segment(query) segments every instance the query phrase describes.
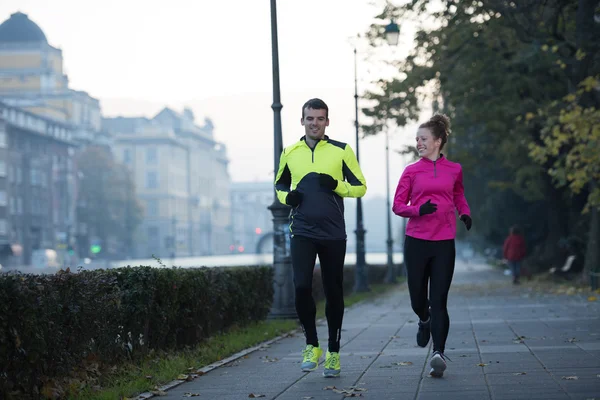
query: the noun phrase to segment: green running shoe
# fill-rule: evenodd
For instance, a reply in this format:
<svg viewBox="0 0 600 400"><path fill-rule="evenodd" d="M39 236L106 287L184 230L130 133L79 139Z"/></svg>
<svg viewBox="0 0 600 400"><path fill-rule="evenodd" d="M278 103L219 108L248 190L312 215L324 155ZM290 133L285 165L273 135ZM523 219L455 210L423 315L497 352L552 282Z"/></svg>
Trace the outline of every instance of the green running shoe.
<svg viewBox="0 0 600 400"><path fill-rule="evenodd" d="M303 352L303 361L300 369L304 372L310 372L315 370L318 366L319 360L323 353L323 351L320 347L316 347L312 345L307 345Z"/></svg>
<svg viewBox="0 0 600 400"><path fill-rule="evenodd" d="M323 375L326 377L338 377L341 371L340 358L339 352L331 352L327 351L326 356L326 360L324 366L324 370Z"/></svg>

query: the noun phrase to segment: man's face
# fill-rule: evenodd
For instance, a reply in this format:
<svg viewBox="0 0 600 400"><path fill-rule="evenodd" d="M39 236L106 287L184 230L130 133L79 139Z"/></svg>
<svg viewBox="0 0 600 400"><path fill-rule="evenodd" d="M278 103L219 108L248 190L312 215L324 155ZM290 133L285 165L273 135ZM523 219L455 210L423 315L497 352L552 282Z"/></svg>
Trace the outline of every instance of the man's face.
<svg viewBox="0 0 600 400"><path fill-rule="evenodd" d="M327 111L324 109L318 109L304 108L304 116L301 121L301 123L305 128L305 132L306 136L314 140L319 140L323 138L325 134L325 128L329 125L329 121L326 115Z"/></svg>

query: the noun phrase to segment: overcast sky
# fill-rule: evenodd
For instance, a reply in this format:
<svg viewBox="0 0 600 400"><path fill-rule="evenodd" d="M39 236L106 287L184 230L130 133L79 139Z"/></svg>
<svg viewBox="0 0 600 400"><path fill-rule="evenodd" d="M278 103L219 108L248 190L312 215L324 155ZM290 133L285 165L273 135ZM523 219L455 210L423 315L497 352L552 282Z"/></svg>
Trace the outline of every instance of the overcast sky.
<svg viewBox="0 0 600 400"><path fill-rule="evenodd" d="M205 115L214 120L216 138L227 145L231 162L229 170L233 181L271 180L273 176L273 132L270 0L169 0L123 0L1 0L0 5L0 21L4 21L14 12L21 11L40 26L53 46L62 49L65 69L73 89L82 90L99 99L105 116L152 116L166 105L180 112L184 106L192 108L200 124ZM300 122L301 105L310 97L321 97L330 107L330 126L327 132L332 138L350 143L355 149L354 118L354 71L353 50L347 39L366 30L380 10L368 0L278 0L279 52L284 146L290 145L304 134ZM361 141L361 164L368 183L368 197L385 195L385 148L383 136ZM381 70L364 60L367 48L359 45L359 90L380 77ZM410 26L402 25L401 44L396 48L379 49L376 57L405 57L411 38ZM391 143L392 150L414 141L415 125L394 132ZM390 161L392 196L404 165L400 156L392 153Z"/></svg>

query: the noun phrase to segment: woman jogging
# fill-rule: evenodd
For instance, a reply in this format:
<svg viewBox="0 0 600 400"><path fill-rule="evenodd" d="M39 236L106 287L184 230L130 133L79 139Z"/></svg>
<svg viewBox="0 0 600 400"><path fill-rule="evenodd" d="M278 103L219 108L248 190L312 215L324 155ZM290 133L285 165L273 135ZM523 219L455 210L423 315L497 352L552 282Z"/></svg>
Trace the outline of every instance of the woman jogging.
<svg viewBox="0 0 600 400"><path fill-rule="evenodd" d="M402 217L409 218L407 225L404 252L404 259L412 308L419 318L417 344L422 347L428 346L430 335L433 339L433 353L430 363L431 369L430 374L435 377L442 377L446 367L445 344L449 329L449 318L447 310L447 298L454 271L455 261L456 209L468 231L471 227L470 210L464 194L462 170L460 164L449 161L441 153L450 133L450 119L444 115L434 115L430 120L420 125L417 132L416 146L421 159L406 167L401 177L394 197L393 212ZM430 286L429 297L427 293L428 285Z"/></svg>

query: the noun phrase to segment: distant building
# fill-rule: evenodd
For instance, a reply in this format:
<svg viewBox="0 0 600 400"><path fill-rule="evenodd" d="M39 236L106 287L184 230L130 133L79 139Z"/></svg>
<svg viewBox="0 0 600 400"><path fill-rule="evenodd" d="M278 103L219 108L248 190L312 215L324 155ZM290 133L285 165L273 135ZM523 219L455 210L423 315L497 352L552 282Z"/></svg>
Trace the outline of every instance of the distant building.
<svg viewBox="0 0 600 400"><path fill-rule="evenodd" d="M68 78L63 69L63 58L61 50L50 45L44 33L36 23L30 20L26 14L16 12L0 25L0 98L3 102L41 116L71 125L73 138L77 142L81 144L91 143L105 145L109 145L109 137L101 131L101 111L99 101L82 91L73 90L68 87Z"/></svg>
<svg viewBox="0 0 600 400"><path fill-rule="evenodd" d="M114 143L113 150L117 161L129 167L133 174L138 196L145 209L145 215L136 237L135 256L145 258L153 255L165 258L172 256L180 257L228 253L232 238L231 224L230 181L226 147L213 138L213 123L207 119L202 127L195 124L193 112L187 108L182 115L166 107L151 119L120 117L103 119L103 126L113 137Z"/></svg>
<svg viewBox="0 0 600 400"><path fill-rule="evenodd" d="M268 240L273 231L272 213L268 208L274 201L274 183L269 181L267 182L232 182L231 187L232 221L233 227L233 243L231 243L230 250L233 253L245 252L246 253L254 253L258 250L265 253L272 252L272 239ZM261 244L261 249L256 248Z"/></svg>
<svg viewBox="0 0 600 400"><path fill-rule="evenodd" d="M74 242L75 206L73 199L76 188L72 159L74 150L73 133L70 126L0 102L0 265L27 265L31 263L32 251L39 249L55 249L64 255L69 244Z"/></svg>

